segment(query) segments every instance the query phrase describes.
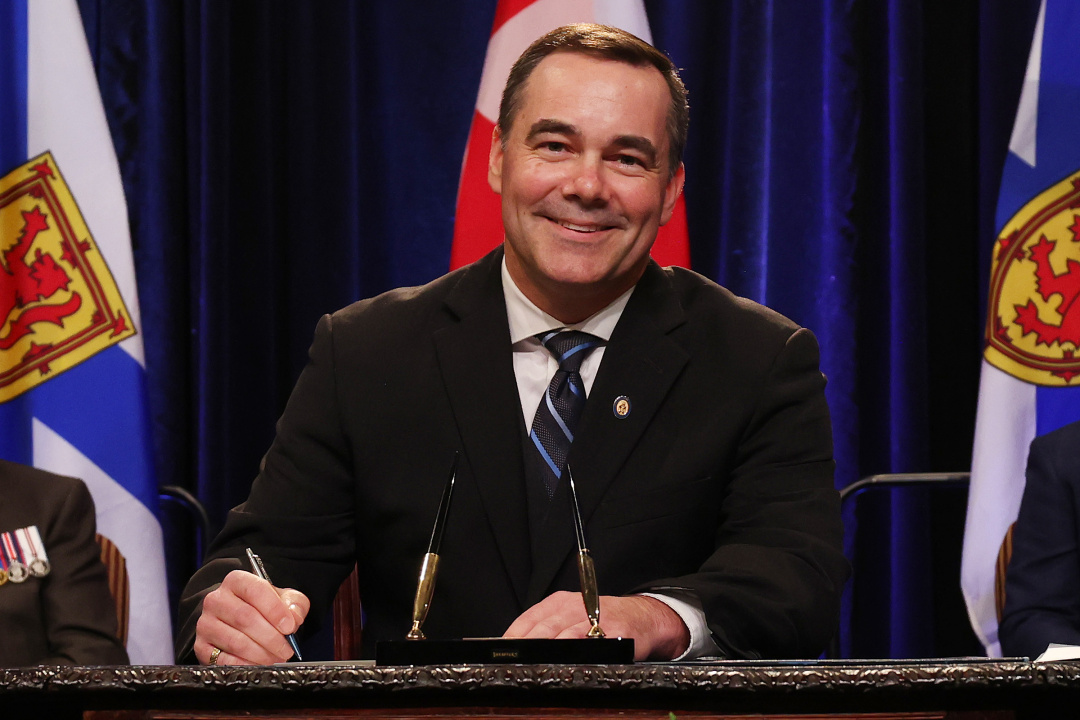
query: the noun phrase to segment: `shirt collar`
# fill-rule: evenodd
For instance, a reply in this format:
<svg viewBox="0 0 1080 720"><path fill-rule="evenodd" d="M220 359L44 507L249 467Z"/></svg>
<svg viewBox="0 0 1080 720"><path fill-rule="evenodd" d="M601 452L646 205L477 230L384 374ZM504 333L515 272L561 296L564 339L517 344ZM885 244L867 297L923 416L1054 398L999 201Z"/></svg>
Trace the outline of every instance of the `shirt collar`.
<svg viewBox="0 0 1080 720"><path fill-rule="evenodd" d="M604 340L609 340L634 288L632 287L607 306L582 322L569 325L563 323L543 311L525 296L509 274L504 256L501 269L503 290L509 325L511 344L515 344L520 341L551 330L567 328L587 332Z"/></svg>

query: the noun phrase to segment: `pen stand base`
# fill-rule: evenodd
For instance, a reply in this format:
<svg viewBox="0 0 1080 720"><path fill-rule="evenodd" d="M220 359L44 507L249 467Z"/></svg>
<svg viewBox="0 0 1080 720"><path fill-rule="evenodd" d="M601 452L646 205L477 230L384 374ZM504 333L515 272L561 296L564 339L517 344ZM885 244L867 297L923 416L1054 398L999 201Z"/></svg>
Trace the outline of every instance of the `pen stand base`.
<svg viewBox="0 0 1080 720"><path fill-rule="evenodd" d="M634 640L629 638L536 639L468 638L451 640L406 640L380 641L376 643L376 665L383 666L420 665L526 664L629 664L633 662Z"/></svg>

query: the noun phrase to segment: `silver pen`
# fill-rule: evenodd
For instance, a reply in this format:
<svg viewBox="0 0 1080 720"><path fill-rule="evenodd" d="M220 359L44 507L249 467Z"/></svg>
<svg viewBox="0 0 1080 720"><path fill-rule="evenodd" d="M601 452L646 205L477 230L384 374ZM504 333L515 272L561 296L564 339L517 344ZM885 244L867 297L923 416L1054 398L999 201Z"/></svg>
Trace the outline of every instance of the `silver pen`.
<svg viewBox="0 0 1080 720"><path fill-rule="evenodd" d="M260 557L250 548L246 548L246 552L254 574L272 585L273 583L266 572ZM298 661L302 661L302 657L294 634L289 634L285 636L293 650Z"/></svg>

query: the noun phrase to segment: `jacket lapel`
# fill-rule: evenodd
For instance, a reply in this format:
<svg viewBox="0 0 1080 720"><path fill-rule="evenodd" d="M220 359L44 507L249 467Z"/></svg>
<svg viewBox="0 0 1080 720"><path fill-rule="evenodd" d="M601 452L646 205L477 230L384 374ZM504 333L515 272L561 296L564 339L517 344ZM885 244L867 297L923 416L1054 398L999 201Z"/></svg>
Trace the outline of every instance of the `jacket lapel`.
<svg viewBox="0 0 1080 720"><path fill-rule="evenodd" d="M574 478L583 519L586 525L641 436L647 428L688 359L687 352L670 338L669 333L684 321L684 314L665 272L651 261L628 303L605 350L605 354L581 419L568 461ZM529 606L544 598L559 569L577 549L565 480L552 500L552 508L537 540L537 552L526 601ZM629 398L632 410L623 420L614 416L613 403L621 396Z"/></svg>
<svg viewBox="0 0 1080 720"><path fill-rule="evenodd" d="M440 371L453 409L466 460L473 473L485 512L513 587L523 607L531 564L521 442L524 431L513 367L508 325L500 275L502 253L500 249L469 268L447 297L446 307L457 320L436 332L434 338Z"/></svg>

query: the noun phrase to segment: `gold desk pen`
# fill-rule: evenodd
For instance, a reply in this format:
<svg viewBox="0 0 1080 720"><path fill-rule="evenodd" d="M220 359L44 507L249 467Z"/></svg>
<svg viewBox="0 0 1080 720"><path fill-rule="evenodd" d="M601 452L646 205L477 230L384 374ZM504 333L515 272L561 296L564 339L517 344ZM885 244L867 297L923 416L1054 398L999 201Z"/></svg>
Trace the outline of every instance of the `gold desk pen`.
<svg viewBox="0 0 1080 720"><path fill-rule="evenodd" d="M605 635L599 624L600 612L599 596L594 564L586 545L582 519L573 477L568 465L566 471L568 479L578 550L578 565L581 590L587 615L591 623L591 627L586 637L602 639Z"/></svg>
<svg viewBox="0 0 1080 720"><path fill-rule="evenodd" d="M409 640L422 640L426 638L422 631L422 626L427 616L434 590L437 574L440 548L446 524L446 520L456 476L459 455L455 453L453 465L441 499L427 552L424 556L418 579L418 584L413 609L412 626L406 637Z"/></svg>

